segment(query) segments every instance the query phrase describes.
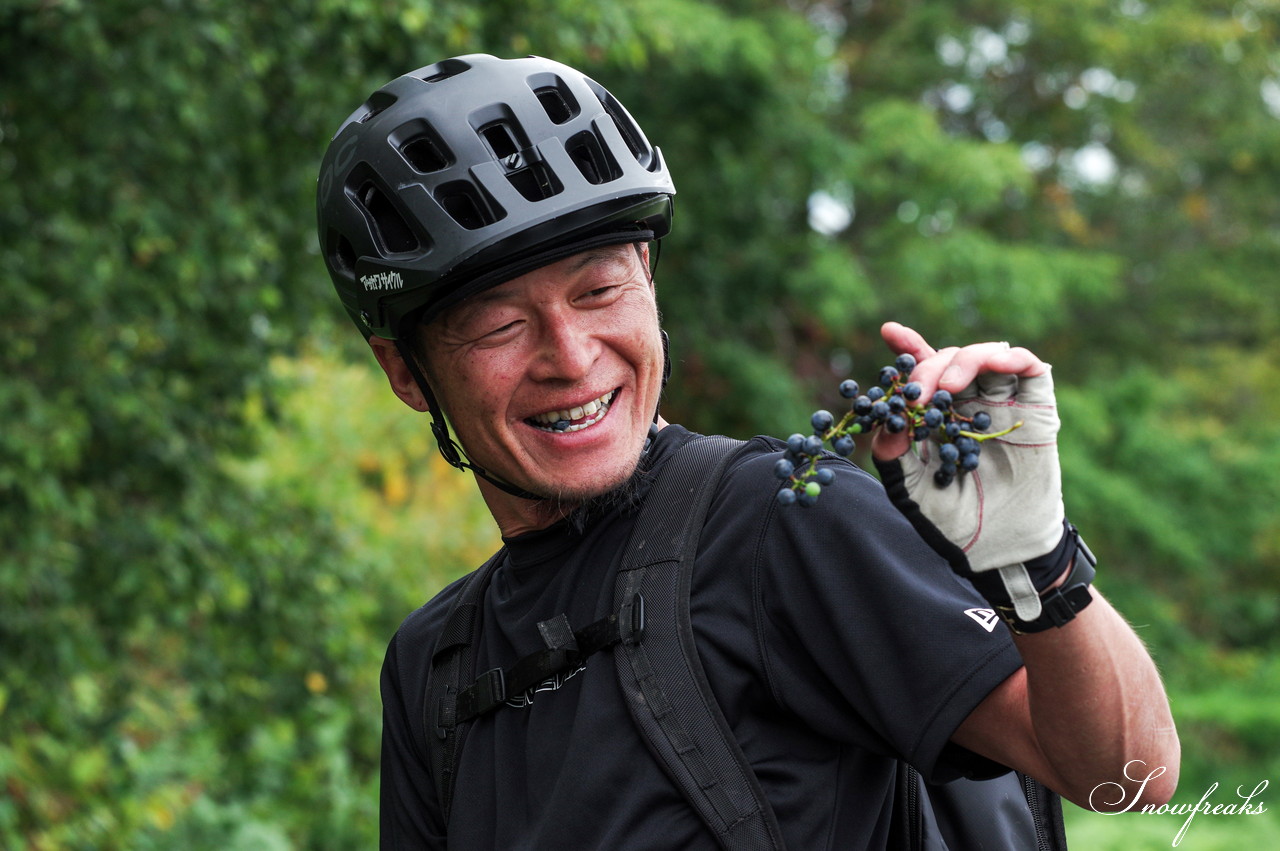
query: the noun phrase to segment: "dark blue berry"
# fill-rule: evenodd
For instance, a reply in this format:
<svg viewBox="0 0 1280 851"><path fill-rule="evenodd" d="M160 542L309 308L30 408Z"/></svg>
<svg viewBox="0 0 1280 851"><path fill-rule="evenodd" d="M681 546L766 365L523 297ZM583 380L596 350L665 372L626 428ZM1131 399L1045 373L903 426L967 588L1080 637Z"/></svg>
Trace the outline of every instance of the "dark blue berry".
<svg viewBox="0 0 1280 851"><path fill-rule="evenodd" d="M943 424L944 416L942 411L936 408L929 408L924 415L924 424L931 429L936 428Z"/></svg>
<svg viewBox="0 0 1280 851"><path fill-rule="evenodd" d="M905 418L899 414L894 413L890 415L886 420L886 427L890 433L899 433L905 430L907 424Z"/></svg>
<svg viewBox="0 0 1280 851"><path fill-rule="evenodd" d="M829 467L819 467L815 473L814 480L820 485L829 485L835 480L835 472Z"/></svg>
<svg viewBox="0 0 1280 851"><path fill-rule="evenodd" d="M986 431L990 426L992 421L990 416L987 412L979 411L972 416L972 425L975 430L980 431Z"/></svg>
<svg viewBox="0 0 1280 851"><path fill-rule="evenodd" d="M858 396L860 391L858 383L851 378L842 382L839 386L840 395L844 398L852 399Z"/></svg>
<svg viewBox="0 0 1280 851"><path fill-rule="evenodd" d="M945 488L953 483L954 479L954 474L949 474L940 469L934 473L934 481L937 486Z"/></svg>
<svg viewBox="0 0 1280 851"><path fill-rule="evenodd" d="M897 356L895 363L896 368L904 375L908 375L913 371L917 364L915 357L908 353L904 353Z"/></svg>
<svg viewBox="0 0 1280 851"><path fill-rule="evenodd" d="M959 459L960 452L954 444L942 444L939 448L939 458L945 463L954 463Z"/></svg>
<svg viewBox="0 0 1280 851"><path fill-rule="evenodd" d="M820 454L823 448L823 442L822 438L815 435L805 438L803 450L803 455L812 456Z"/></svg>
<svg viewBox="0 0 1280 851"><path fill-rule="evenodd" d="M774 474L777 479L788 479L793 475L795 468L793 462L785 458L777 460L774 466Z"/></svg>
<svg viewBox="0 0 1280 851"><path fill-rule="evenodd" d="M913 432L913 439L916 441L923 441L929 439L932 430L926 425L917 425Z"/></svg>
<svg viewBox="0 0 1280 851"><path fill-rule="evenodd" d="M887 402L891 412L896 413L901 413L906 410L907 404L905 399L899 395L893 395Z"/></svg>
<svg viewBox="0 0 1280 851"><path fill-rule="evenodd" d="M966 453L961 455L959 463L960 469L969 472L975 470L979 465L979 455L976 453Z"/></svg>
<svg viewBox="0 0 1280 851"><path fill-rule="evenodd" d="M956 422L948 422L945 427L944 432L947 437L953 440L957 439L960 436L961 428L960 424Z"/></svg>
<svg viewBox="0 0 1280 851"><path fill-rule="evenodd" d="M848 457L853 454L856 448L855 440L847 436L842 436L833 441L833 451L842 457Z"/></svg>
<svg viewBox="0 0 1280 851"><path fill-rule="evenodd" d="M796 503L798 498L796 491L789 487L779 490L776 497L778 502L782 505L791 505Z"/></svg>
<svg viewBox="0 0 1280 851"><path fill-rule="evenodd" d="M803 453L804 444L805 440L805 436L796 432L790 436L787 441L787 448L789 452L799 455Z"/></svg>
<svg viewBox="0 0 1280 851"><path fill-rule="evenodd" d="M860 416L865 415L870 413L873 402L867 395L860 395L855 400L852 407L853 412Z"/></svg>
<svg viewBox="0 0 1280 851"><path fill-rule="evenodd" d="M884 420L891 412L888 402L878 401L873 406L871 416L877 420Z"/></svg>
<svg viewBox="0 0 1280 851"><path fill-rule="evenodd" d="M913 401L917 400L921 397L923 390L922 386L917 382L908 382L902 389L902 396L909 401Z"/></svg>
<svg viewBox="0 0 1280 851"><path fill-rule="evenodd" d="M977 452L977 442L972 438L965 436L961 436L955 439L955 445L957 449L962 455L971 452Z"/></svg>
<svg viewBox="0 0 1280 851"><path fill-rule="evenodd" d="M883 387L888 388L899 378L900 374L897 368L890 366L882 367L879 377L879 384Z"/></svg>
<svg viewBox="0 0 1280 851"><path fill-rule="evenodd" d="M819 410L814 412L811 418L811 424L816 435L826 432L834 423L834 417L828 410Z"/></svg>
<svg viewBox="0 0 1280 851"><path fill-rule="evenodd" d="M931 405L944 411L949 409L953 402L952 394L948 391L939 389L935 392L931 399Z"/></svg>
<svg viewBox="0 0 1280 851"><path fill-rule="evenodd" d="M866 394L869 399L873 402L880 400L885 396L885 389L878 386L876 386L869 389Z"/></svg>

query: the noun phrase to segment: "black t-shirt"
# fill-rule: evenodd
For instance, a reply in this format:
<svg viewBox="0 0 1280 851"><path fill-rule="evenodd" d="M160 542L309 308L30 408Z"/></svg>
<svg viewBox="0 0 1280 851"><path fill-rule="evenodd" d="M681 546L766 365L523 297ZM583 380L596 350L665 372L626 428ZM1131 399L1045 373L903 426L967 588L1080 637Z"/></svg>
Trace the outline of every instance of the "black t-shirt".
<svg viewBox="0 0 1280 851"><path fill-rule="evenodd" d="M1005 629L990 631L965 611L988 605L917 537L874 478L840 458L823 461L838 473L815 507L779 506L772 470L783 446L771 438L757 438L725 473L701 535L690 597L691 618L700 658L716 697L778 818L789 849L884 848L894 799L895 761L904 758L933 780L994 773L991 764L948 742L956 727L985 696L1022 664ZM717 848L713 838L646 748L622 700L611 653L596 653L579 671L564 675L476 720L465 739L446 842L427 752L422 700L432 647L459 586L456 582L405 620L389 648L383 672L382 839L384 849L624 849L628 851ZM536 625L563 612L576 630L614 611L613 576L636 511L616 508L579 529L567 523L507 540L508 558L496 571L483 603L475 670L502 667L545 647ZM661 431L644 462L655 474L691 433L677 425Z"/></svg>

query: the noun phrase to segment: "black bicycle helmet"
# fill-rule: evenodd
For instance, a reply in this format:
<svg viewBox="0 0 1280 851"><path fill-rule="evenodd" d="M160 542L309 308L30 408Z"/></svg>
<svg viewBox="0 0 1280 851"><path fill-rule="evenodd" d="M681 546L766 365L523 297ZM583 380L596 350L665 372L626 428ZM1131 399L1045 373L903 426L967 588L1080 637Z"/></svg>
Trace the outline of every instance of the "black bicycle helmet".
<svg viewBox="0 0 1280 851"><path fill-rule="evenodd" d="M377 91L339 127L323 160L318 185L318 228L323 257L344 307L364 334L398 339L404 319L427 319L464 297L593 245L660 238L669 231L674 186L658 149L652 146L624 107L602 86L566 65L538 57L509 60L477 54L448 59L401 76Z"/></svg>

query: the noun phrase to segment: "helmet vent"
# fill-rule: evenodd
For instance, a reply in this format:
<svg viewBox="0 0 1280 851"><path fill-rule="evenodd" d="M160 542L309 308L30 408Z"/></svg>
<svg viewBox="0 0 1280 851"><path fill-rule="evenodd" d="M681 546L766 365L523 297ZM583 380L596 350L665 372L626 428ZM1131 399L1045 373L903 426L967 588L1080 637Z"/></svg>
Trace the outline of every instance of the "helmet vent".
<svg viewBox="0 0 1280 851"><path fill-rule="evenodd" d="M470 64L454 57L420 70L425 75L418 78L428 83L437 83L458 75L470 68Z"/></svg>
<svg viewBox="0 0 1280 851"><path fill-rule="evenodd" d="M415 251L419 246L419 241L407 222L383 192L371 181L366 181L356 193L356 200L363 209L378 239L389 253L403 253Z"/></svg>
<svg viewBox="0 0 1280 851"><path fill-rule="evenodd" d="M402 155L409 164L417 171L421 173L430 173L440 171L452 164L453 157L446 147L436 139L426 135L422 135L408 141L400 149Z"/></svg>
<svg viewBox="0 0 1280 851"><path fill-rule="evenodd" d="M564 124L577 116L580 111L579 104L565 83L555 74L546 73L534 75L528 79L528 83L550 120L557 125Z"/></svg>
<svg viewBox="0 0 1280 851"><path fill-rule="evenodd" d="M382 91L374 92L360 109L364 112L353 119L362 125L394 104L397 99L395 95Z"/></svg>
<svg viewBox="0 0 1280 851"><path fill-rule="evenodd" d="M435 197L445 212L461 226L470 230L478 229L494 223L505 217L506 213L479 188L465 181L454 181L443 185L436 190Z"/></svg>
<svg viewBox="0 0 1280 851"><path fill-rule="evenodd" d="M356 257L355 252L349 240L330 228L328 236L328 252L330 263L335 270L344 275L349 275L353 274Z"/></svg>
<svg viewBox="0 0 1280 851"><path fill-rule="evenodd" d="M652 170L657 164L651 149L635 122L613 95L603 88L597 88L595 92L606 112L613 121L635 159L644 168Z"/></svg>
<svg viewBox="0 0 1280 851"><path fill-rule="evenodd" d="M504 122L499 121L487 125L479 130L479 134L483 137L496 158L501 161L519 152L519 147L510 127Z"/></svg>
<svg viewBox="0 0 1280 851"><path fill-rule="evenodd" d="M542 105L548 116L555 124L564 124L573 118L577 113L576 103L571 106L567 101L563 92L555 87L547 87L534 92Z"/></svg>
<svg viewBox="0 0 1280 851"><path fill-rule="evenodd" d="M532 202L549 198L560 193L564 188L552 170L543 161L536 161L525 167L506 175L509 181L525 199Z"/></svg>
<svg viewBox="0 0 1280 851"><path fill-rule="evenodd" d="M584 131L572 137L566 145L566 151L585 179L590 183L597 185L621 178L622 173L616 161L594 133L588 131Z"/></svg>

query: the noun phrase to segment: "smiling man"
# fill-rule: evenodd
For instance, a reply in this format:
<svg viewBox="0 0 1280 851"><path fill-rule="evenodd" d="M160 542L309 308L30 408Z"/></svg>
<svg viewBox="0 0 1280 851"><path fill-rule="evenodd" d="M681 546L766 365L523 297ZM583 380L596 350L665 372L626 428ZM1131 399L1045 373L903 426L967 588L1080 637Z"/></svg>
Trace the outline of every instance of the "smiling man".
<svg viewBox="0 0 1280 851"><path fill-rule="evenodd" d="M448 412L468 457L488 474L477 479L504 537L542 528L584 501L616 490L632 477L658 407L664 360L654 287L648 273L646 244L624 244L591 249L533 271L466 299L417 332L422 342L410 348L419 355L438 408ZM415 410L428 411L430 403L393 342L374 337L369 340L396 393ZM546 499L530 499L499 488L489 476Z"/></svg>
<svg viewBox="0 0 1280 851"><path fill-rule="evenodd" d="M488 584L454 583L406 619L389 646L383 671L382 840L383 849L797 849L1062 847L1035 809L1032 779L1081 804L1105 783L1125 805L1167 801L1177 781L1178 739L1155 667L1132 631L1091 585L1094 559L1064 516L1056 449L1057 417L1049 366L1027 350L993 342L936 350L913 330L888 322L881 331L891 350L913 356L924 399L940 388L997 413L1024 416L1028 425L984 450L983 470L945 491L932 487L928 453L915 454L900 435L880 435L873 448L882 483L835 456L822 460L832 479L817 507L789 510L773 499L782 443L761 437L737 445L713 493L690 573L688 629L723 727L747 768L764 829L749 846L733 822L721 830L695 799L715 784L686 784L652 751L629 707L615 657L576 646L598 645L598 626L622 623L614 594L624 546L656 487L686 476L677 459L698 436L658 415L669 364L648 247L669 232L674 188L661 155L618 101L597 83L559 62L474 55L445 60L396 79L373 94L338 130L322 164L318 195L320 243L335 288L401 400L430 418L443 457L473 475L505 543L482 572ZM473 651L467 688L440 685L463 643ZM529 682L514 695L492 681ZM681 745L685 753L713 744L700 738Z"/></svg>

